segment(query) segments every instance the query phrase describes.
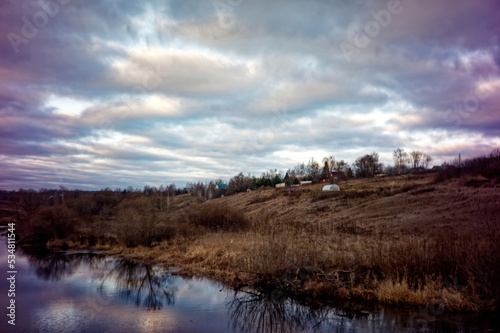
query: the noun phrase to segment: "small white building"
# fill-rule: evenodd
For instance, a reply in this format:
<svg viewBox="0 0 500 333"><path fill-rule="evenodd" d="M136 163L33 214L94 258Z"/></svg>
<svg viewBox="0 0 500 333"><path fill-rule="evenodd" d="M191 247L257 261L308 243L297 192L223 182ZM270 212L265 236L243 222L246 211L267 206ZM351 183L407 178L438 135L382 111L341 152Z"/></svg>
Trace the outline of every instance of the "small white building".
<svg viewBox="0 0 500 333"><path fill-rule="evenodd" d="M332 185L327 185L323 186L322 191L340 191L340 187L338 185L334 184Z"/></svg>
<svg viewBox="0 0 500 333"><path fill-rule="evenodd" d="M308 185L312 184L312 181L300 181L300 185Z"/></svg>
<svg viewBox="0 0 500 333"><path fill-rule="evenodd" d="M275 185L275 188L284 188L286 185L286 183L279 183Z"/></svg>

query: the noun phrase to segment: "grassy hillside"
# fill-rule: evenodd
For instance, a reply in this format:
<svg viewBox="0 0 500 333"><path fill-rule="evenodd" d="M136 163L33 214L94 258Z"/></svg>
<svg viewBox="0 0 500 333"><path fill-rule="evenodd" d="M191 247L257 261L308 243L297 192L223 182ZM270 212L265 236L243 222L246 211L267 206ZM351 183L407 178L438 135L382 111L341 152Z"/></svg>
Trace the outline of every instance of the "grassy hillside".
<svg viewBox="0 0 500 333"><path fill-rule="evenodd" d="M137 194L110 202L107 209L108 215L97 214L88 208L90 198L80 197L67 200L62 208L54 207L40 210L25 226L27 240L42 233L50 246L94 247L139 260L149 260L181 267L180 274L209 276L237 288L249 286L270 291L278 290L290 295L316 301L332 299L362 299L394 304L431 305L453 310L498 310L500 303L500 186L493 181L460 178L437 182L433 174L341 181L342 192L322 192L320 184L290 190L269 188L206 201L188 194L166 199L158 196L145 197Z"/></svg>

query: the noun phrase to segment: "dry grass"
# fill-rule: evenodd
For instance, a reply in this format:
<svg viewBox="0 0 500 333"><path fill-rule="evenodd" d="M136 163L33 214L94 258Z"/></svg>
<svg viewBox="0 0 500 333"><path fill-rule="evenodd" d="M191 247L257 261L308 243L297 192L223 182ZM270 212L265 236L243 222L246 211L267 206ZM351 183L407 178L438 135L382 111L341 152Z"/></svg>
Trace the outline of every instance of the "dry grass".
<svg viewBox="0 0 500 333"><path fill-rule="evenodd" d="M481 199L470 205L470 214L460 217L474 224L475 233L467 232L441 224L425 232L414 232L406 226L394 228L394 222L385 220L384 210L392 209L396 203L418 197L432 196L433 202L443 191L451 192L453 187L430 186L426 179L419 178L417 184L408 183L398 186L380 182L361 189L362 193L344 199L344 194L324 194L314 189L293 193L276 190L277 195L266 195L267 200L257 200L249 194L239 194L246 197L246 203L232 205L245 210L253 223L242 230L229 232L219 227L213 228L220 231L195 235L188 241L176 238L159 246L163 250L155 258L167 264L180 266L182 274L200 274L213 277L234 286L248 285L266 290L278 289L297 297L379 300L385 303L440 307L449 310L463 310L494 309L499 307L500 265L499 259L500 229L496 212ZM321 214L328 216L355 209L359 213L376 214L370 207L379 202L385 202L378 219L363 219L356 217L322 220ZM309 208L303 210L319 215L293 218L291 207L300 206L306 202ZM458 192L455 199L449 198L448 204L455 202L460 205L463 192ZM330 205L339 207L339 213L331 213L324 207ZM207 226L216 221L213 217L221 214L209 213L210 218ZM219 201L227 206L233 199L225 198ZM490 197L489 201L498 201L500 197ZM381 191L375 188L383 184ZM277 212L287 212L283 216Z"/></svg>
<svg viewBox="0 0 500 333"><path fill-rule="evenodd" d="M168 265L181 267L180 274L210 276L235 287L247 285L266 290L278 289L296 297L378 300L385 303L436 306L449 310L500 309L500 196L497 188L462 186L459 181L435 183L432 176L419 175L365 181L357 180L343 184L341 193L321 192L321 185L310 186L300 191L290 192L272 189L247 193L204 202L192 202L191 196L180 196L173 201L169 212L159 212L140 198L118 205L114 221L102 221L95 246L133 259L162 262ZM142 233L141 228L154 232L150 242L143 240L130 249L119 227L129 229L131 238ZM87 236L100 228L89 228ZM105 226L114 225L115 229Z"/></svg>
<svg viewBox="0 0 500 333"><path fill-rule="evenodd" d="M311 202L316 202L329 199L334 199L338 198L342 196L342 192L319 191L318 191L316 191L312 193L311 198Z"/></svg>
<svg viewBox="0 0 500 333"><path fill-rule="evenodd" d="M335 232L328 234L321 228L306 233L300 225L282 223L269 217L264 221L257 222L246 232L223 232L209 233L195 239L189 245L182 241L163 242L156 250L147 249L131 252L138 257L159 260L167 264L181 266L181 273L191 275L199 274L212 277L234 286L249 285L266 290L279 289L297 297L333 297L341 299L359 298L379 301L391 304L430 305L449 310L466 310L491 309L498 305L498 289L495 278L499 266L495 264L496 256L494 242L475 242L470 238L452 238L444 242L442 236L430 239L405 236L396 241L389 239L383 234L355 236ZM477 258L493 258L491 261Z"/></svg>

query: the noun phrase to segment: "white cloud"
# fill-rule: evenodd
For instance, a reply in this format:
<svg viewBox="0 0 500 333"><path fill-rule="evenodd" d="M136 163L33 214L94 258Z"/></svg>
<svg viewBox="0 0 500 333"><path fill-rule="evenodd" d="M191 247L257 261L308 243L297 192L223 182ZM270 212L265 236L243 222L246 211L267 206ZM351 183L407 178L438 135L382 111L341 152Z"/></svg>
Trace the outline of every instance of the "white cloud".
<svg viewBox="0 0 500 333"><path fill-rule="evenodd" d="M45 107L52 109L53 107L55 115L56 114L67 116L76 117L80 115L85 109L94 104L90 101L86 101L82 99L78 99L70 97L56 95L52 94L45 102Z"/></svg>
<svg viewBox="0 0 500 333"><path fill-rule="evenodd" d="M138 92L145 92L160 91L170 94L185 94L190 95L197 94L201 96L218 94L227 95L257 84L264 74L255 61L234 59L215 52L200 50L152 48L148 48L130 53L128 58L114 64L111 73L112 79L116 84L131 88Z"/></svg>

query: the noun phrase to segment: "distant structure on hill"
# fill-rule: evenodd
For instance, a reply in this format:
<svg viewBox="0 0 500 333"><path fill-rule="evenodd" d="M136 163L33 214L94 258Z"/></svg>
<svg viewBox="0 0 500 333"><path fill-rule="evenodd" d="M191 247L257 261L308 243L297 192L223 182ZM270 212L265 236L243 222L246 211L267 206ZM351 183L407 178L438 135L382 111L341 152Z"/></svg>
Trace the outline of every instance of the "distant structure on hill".
<svg viewBox="0 0 500 333"><path fill-rule="evenodd" d="M338 185L334 184L332 185L327 185L323 186L322 191L340 191L340 187Z"/></svg>
<svg viewBox="0 0 500 333"><path fill-rule="evenodd" d="M346 177L345 172L341 171L339 172L331 172L329 173L328 178L321 179L320 182L321 183L325 183L329 182L331 183L336 182L342 179L345 179Z"/></svg>

